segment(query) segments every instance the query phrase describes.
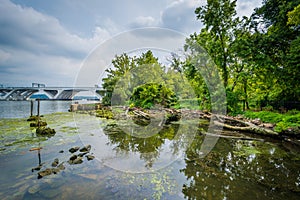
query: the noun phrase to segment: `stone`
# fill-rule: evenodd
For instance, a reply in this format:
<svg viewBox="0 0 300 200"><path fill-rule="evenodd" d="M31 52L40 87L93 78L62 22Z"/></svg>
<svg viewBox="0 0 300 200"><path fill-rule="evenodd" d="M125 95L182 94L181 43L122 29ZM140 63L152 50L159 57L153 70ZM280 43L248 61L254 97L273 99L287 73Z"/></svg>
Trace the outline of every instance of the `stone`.
<svg viewBox="0 0 300 200"><path fill-rule="evenodd" d="M61 169L56 168L52 168L52 172L53 174L57 174L60 170Z"/></svg>
<svg viewBox="0 0 300 200"><path fill-rule="evenodd" d="M82 157L88 153L90 152L82 152L84 153L79 153L78 156L81 157Z"/></svg>
<svg viewBox="0 0 300 200"><path fill-rule="evenodd" d="M72 155L69 160L73 160L72 161L76 159L77 157L77 155Z"/></svg>
<svg viewBox="0 0 300 200"><path fill-rule="evenodd" d="M81 164L83 161L82 157L80 157L76 155L72 155L69 160L68 163L71 164Z"/></svg>
<svg viewBox="0 0 300 200"><path fill-rule="evenodd" d="M70 154L71 153L74 153L78 151L80 148L81 147L76 146L69 149Z"/></svg>
<svg viewBox="0 0 300 200"><path fill-rule="evenodd" d="M52 169L47 168L47 169L38 173L38 178L43 178L41 177L47 176L52 174Z"/></svg>
<svg viewBox="0 0 300 200"><path fill-rule="evenodd" d="M73 162L73 164L81 164L83 161L82 157L80 157L76 158Z"/></svg>
<svg viewBox="0 0 300 200"><path fill-rule="evenodd" d="M64 153L64 151L62 150L60 150L59 153Z"/></svg>
<svg viewBox="0 0 300 200"><path fill-rule="evenodd" d="M36 129L36 134L40 136L51 136L55 135L56 131L55 133L55 130L48 127L40 127Z"/></svg>
<svg viewBox="0 0 300 200"><path fill-rule="evenodd" d="M59 164L59 160L57 158L52 162L51 166L53 167L55 167Z"/></svg>
<svg viewBox="0 0 300 200"><path fill-rule="evenodd" d="M61 170L64 170L65 169L65 165L64 167L63 163L60 164L56 167Z"/></svg>
<svg viewBox="0 0 300 200"><path fill-rule="evenodd" d="M89 161L94 159L96 157L92 155L86 155L87 160Z"/></svg>
<svg viewBox="0 0 300 200"><path fill-rule="evenodd" d="M89 152L91 149L91 145L87 145L85 146L79 150L81 151L79 152Z"/></svg>

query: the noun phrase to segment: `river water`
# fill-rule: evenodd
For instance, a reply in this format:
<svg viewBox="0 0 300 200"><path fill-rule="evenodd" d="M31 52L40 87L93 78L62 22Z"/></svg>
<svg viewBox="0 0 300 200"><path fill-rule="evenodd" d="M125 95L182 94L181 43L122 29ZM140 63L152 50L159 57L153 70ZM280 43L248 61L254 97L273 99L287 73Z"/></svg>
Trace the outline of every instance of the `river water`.
<svg viewBox="0 0 300 200"><path fill-rule="evenodd" d="M235 133L224 130L218 132L223 137L217 137L208 133L208 122L199 119L191 120L181 120L175 123L162 125L157 119L147 125L141 125L129 120L113 120L101 119L89 114L83 114L66 112L60 113L45 114L43 121L47 121L49 127L57 130L55 135L45 137L37 135L34 128L29 127L29 122L17 115L17 119L6 118L0 120L0 170L0 199L125 199L221 199L250 199L300 199L300 148L286 141L257 136L247 133ZM70 162L74 155L79 156L82 152L78 151L74 153L68 152L72 147L77 146L81 148L87 145L91 145L90 152L82 156L82 161L77 164ZM51 174L41 178L37 173L48 170ZM59 169L52 163L56 160L65 167ZM24 113L25 117L29 103L21 102L25 104ZM60 105L69 102L59 102L61 109L69 109ZM39 151L29 151L33 148L43 148ZM89 161L87 155L96 157Z"/></svg>
<svg viewBox="0 0 300 200"><path fill-rule="evenodd" d="M30 116L30 113L31 105L30 101L0 101L0 118L22 118ZM43 100L45 101L40 101L40 115L47 114L58 112L67 112L71 105L72 101L49 101ZM34 106L33 115L37 114L37 101L34 101Z"/></svg>

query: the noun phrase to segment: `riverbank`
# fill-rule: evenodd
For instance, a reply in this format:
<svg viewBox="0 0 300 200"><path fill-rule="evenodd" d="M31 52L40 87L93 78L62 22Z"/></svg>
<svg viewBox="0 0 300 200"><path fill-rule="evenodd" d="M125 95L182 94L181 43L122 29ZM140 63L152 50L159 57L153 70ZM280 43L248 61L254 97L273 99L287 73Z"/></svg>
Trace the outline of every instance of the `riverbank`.
<svg viewBox="0 0 300 200"><path fill-rule="evenodd" d="M76 111L80 113L88 113L97 117L109 119L122 120L134 120L137 124L145 126L149 124L151 120L158 118L162 119L162 122L167 124L173 121L193 119L200 119L211 120L217 126L221 126L222 128L234 131L253 133L267 137L272 137L280 139L284 139L291 138L296 144L300 145L300 128L299 130L300 124L299 120L300 118L300 111L291 111L285 114L281 114L272 112L252 112L248 111L243 115L239 115L235 117L231 116L214 115L206 111L204 112L199 110L183 109L158 108L149 109L133 108L118 106L113 107L97 105L91 105L85 107L89 109L81 109Z"/></svg>

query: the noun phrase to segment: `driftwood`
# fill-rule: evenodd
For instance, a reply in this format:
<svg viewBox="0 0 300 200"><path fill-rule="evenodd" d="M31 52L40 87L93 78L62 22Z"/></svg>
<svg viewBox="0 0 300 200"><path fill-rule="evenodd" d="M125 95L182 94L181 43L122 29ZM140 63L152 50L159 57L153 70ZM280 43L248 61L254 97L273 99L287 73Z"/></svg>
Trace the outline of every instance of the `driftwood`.
<svg viewBox="0 0 300 200"><path fill-rule="evenodd" d="M168 120L166 119L165 123L169 121L178 121L180 118L185 119L192 119L198 118L210 120L214 123L215 126L223 127L225 129L234 131L254 133L255 134L267 136L279 136L279 133L275 132L270 128L262 126L259 126L249 121L243 120L228 116L212 114L213 113L192 110L187 109L179 110L164 108L159 111L157 110L153 110L149 113L143 112L142 110L138 109L133 110L134 118L144 119L145 120L149 120L156 117L162 111L163 111L169 114ZM238 139L247 139L251 140L252 138L235 138ZM128 116L128 110L126 110L126 116Z"/></svg>
<svg viewBox="0 0 300 200"><path fill-rule="evenodd" d="M229 130L239 131L244 132L249 132L261 135L276 136L280 135L276 132L270 129L263 127L258 126L250 122L239 120L231 117L225 116L216 115L214 116L213 117L213 121L215 125L224 127L225 128Z"/></svg>

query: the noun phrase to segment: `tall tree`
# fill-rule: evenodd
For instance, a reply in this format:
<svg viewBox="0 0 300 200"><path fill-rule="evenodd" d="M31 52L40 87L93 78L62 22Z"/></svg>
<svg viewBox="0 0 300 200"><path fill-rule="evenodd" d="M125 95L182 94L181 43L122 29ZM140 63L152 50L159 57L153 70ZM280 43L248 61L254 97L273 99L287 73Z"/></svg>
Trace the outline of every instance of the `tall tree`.
<svg viewBox="0 0 300 200"><path fill-rule="evenodd" d="M217 65L221 71L225 88L228 84L230 62L232 58L230 50L233 39L234 41L233 30L237 22L237 18L235 18L236 12L235 8L236 6L236 0L207 0L207 4L204 6L198 7L195 11L197 18L203 23L205 27L203 28L198 36L192 36L193 39L197 39L201 46L206 49Z"/></svg>
<svg viewBox="0 0 300 200"><path fill-rule="evenodd" d="M300 100L299 85L298 77L300 76L300 69L298 63L300 63L299 56L299 33L300 29L299 25L296 25L297 21L297 10L300 3L300 0L264 0L262 7L256 9L254 14L252 16L253 22L255 23L256 31L254 39L256 47L260 51L260 55L269 61L268 65L264 64L264 67L268 67L268 73L276 75L277 83L283 91L273 100ZM261 58L255 58L258 60Z"/></svg>

